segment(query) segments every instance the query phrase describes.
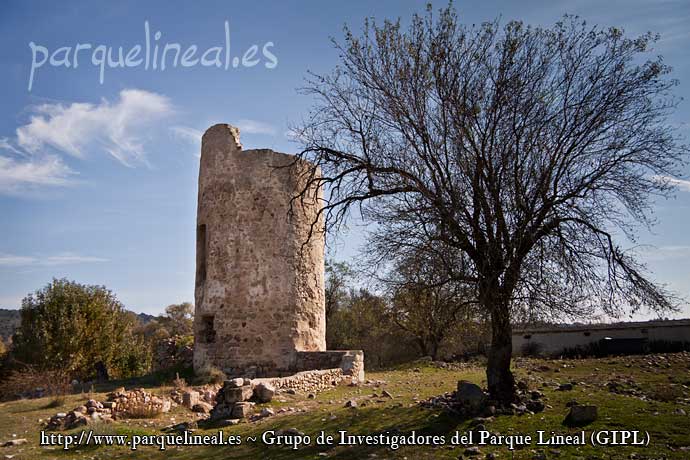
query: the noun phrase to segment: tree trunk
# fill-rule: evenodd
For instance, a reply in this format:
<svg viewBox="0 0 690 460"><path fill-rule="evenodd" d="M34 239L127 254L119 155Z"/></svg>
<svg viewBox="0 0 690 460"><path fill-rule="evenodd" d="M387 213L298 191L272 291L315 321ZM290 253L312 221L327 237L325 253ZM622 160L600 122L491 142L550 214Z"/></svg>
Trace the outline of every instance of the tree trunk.
<svg viewBox="0 0 690 460"><path fill-rule="evenodd" d="M430 357L431 355L433 361L436 361L438 357L439 342L435 340L433 340L431 344L431 350Z"/></svg>
<svg viewBox="0 0 690 460"><path fill-rule="evenodd" d="M510 322L509 306L503 304L497 305L493 304L491 308L492 343L488 354L487 373L488 388L492 398L504 405L508 405L516 400L515 381L510 368L512 353L512 328Z"/></svg>

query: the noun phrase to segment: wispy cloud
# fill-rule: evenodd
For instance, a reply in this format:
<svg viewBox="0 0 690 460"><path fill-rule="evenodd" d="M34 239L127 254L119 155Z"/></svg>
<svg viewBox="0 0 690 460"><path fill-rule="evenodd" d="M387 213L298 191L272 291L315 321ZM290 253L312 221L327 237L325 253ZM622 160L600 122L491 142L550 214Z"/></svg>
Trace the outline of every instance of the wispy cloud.
<svg viewBox="0 0 690 460"><path fill-rule="evenodd" d="M84 158L87 151L99 149L111 155L124 165L131 166L137 163L146 163L146 156L142 136L152 123L172 114L174 109L168 98L162 95L142 90L127 89L120 91L118 100L112 103L104 99L99 103L43 104L30 108L33 114L28 123L16 129L16 143L19 148L33 154L40 153L47 147L78 158Z"/></svg>
<svg viewBox="0 0 690 460"><path fill-rule="evenodd" d="M658 247L646 246L638 249L638 253L647 261L666 261L674 259L680 259L687 260L690 255L690 246L686 245L666 245Z"/></svg>
<svg viewBox="0 0 690 460"><path fill-rule="evenodd" d="M98 257L80 255L72 253L62 253L57 255L43 257L14 255L10 254L0 254L0 267L41 266L53 266L108 262L109 259Z"/></svg>
<svg viewBox="0 0 690 460"><path fill-rule="evenodd" d="M676 186L680 190L684 192L690 192L690 180L679 179L674 177L668 176L656 175L652 178L659 182Z"/></svg>
<svg viewBox="0 0 690 460"><path fill-rule="evenodd" d="M0 193L7 194L17 194L37 187L46 186L62 186L69 185L73 177L76 173L63 163L59 157L54 155L48 155L35 158L23 159L16 159L9 157L0 155Z"/></svg>
<svg viewBox="0 0 690 460"><path fill-rule="evenodd" d="M192 145L196 148L195 153L196 156L200 156L200 150L201 140L203 133L202 131L189 127L185 126L174 126L170 128L170 130L174 137Z"/></svg>
<svg viewBox="0 0 690 460"><path fill-rule="evenodd" d="M267 123L260 121L248 119L241 119L231 123L234 126L238 127L241 133L254 134L274 135L276 133L276 129L271 125Z"/></svg>
<svg viewBox="0 0 690 460"><path fill-rule="evenodd" d="M8 137L3 137L1 138L0 139L0 149L5 150L7 150L15 154L24 156L24 152L22 152L13 145L11 143Z"/></svg>
<svg viewBox="0 0 690 460"><path fill-rule="evenodd" d="M23 266L32 264L37 260L33 257L22 256L5 254L4 255L0 254L0 266Z"/></svg>

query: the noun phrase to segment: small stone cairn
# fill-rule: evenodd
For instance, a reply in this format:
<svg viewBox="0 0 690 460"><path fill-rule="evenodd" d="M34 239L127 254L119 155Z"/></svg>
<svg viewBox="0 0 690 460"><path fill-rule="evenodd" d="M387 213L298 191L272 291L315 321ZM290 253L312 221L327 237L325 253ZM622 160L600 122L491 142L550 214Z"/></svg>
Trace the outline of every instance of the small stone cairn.
<svg viewBox="0 0 690 460"><path fill-rule="evenodd" d="M162 413L168 412L172 406L172 401L167 398L157 396L147 392L143 388L133 389L128 391L123 386L108 395L108 400L101 402L91 398L85 404L65 413L58 413L49 419L47 426L47 430L67 430L99 421L109 422L114 419L135 418L154 418Z"/></svg>

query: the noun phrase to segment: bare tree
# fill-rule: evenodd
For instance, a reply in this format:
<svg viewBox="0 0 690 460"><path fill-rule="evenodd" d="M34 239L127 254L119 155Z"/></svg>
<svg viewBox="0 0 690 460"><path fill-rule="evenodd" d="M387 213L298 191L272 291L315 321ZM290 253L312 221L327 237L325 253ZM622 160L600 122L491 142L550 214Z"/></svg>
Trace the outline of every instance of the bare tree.
<svg viewBox="0 0 690 460"><path fill-rule="evenodd" d="M437 360L440 346L450 333L456 331L462 321L471 317L475 321L478 317L474 292L471 285L456 282L446 271L446 266L441 260L421 250L410 254L407 253L395 263L391 271L391 276L382 280L382 284L390 294L390 304L389 308L392 319L398 327L414 336L423 355Z"/></svg>
<svg viewBox="0 0 690 460"><path fill-rule="evenodd" d="M341 308L348 296L349 283L355 277L349 265L344 262L338 262L329 258L325 264L325 309L326 319L329 320L336 311Z"/></svg>
<svg viewBox="0 0 690 460"><path fill-rule="evenodd" d="M327 231L335 231L353 209L377 224L372 241L383 260L387 251L430 247L457 258L448 265L459 281L475 285L478 302L492 321L492 342L487 365L488 387L494 398L506 404L516 398L511 370L511 310L528 304L545 310L555 308L576 315L598 308L613 316L627 308L674 309L671 294L648 279L643 266L620 245L634 239L638 227L651 225L650 210L653 198L673 192L669 177L678 175L688 151L666 119L678 103L670 91L676 83L661 58L644 61L644 56L657 37L650 34L628 39L620 29L590 27L575 17L567 17L550 28L532 27L513 21L500 28L497 22L468 27L460 24L452 6L435 15L429 7L425 15L416 15L405 32L399 22L367 23L358 37L346 29L344 44L336 44L342 60L331 74L311 76L304 91L315 98L315 107L295 133L304 145L299 158L313 162L301 200L314 185L325 185L328 192L321 215Z"/></svg>

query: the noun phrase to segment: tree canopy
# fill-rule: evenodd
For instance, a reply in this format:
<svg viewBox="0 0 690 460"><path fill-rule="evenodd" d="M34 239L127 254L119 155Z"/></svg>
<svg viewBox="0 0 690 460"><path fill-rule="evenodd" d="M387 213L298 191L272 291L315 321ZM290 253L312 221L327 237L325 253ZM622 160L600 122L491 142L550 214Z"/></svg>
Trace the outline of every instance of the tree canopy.
<svg viewBox="0 0 690 460"><path fill-rule="evenodd" d="M103 286L85 285L64 279L54 279L51 283L24 298L21 310L21 323L13 338L12 355L21 363L33 366L39 370L61 369L77 378L88 378L96 375L96 366L103 366L111 376L124 377L138 374L148 369L150 357L142 338L133 334L137 320L136 315L125 310L114 294Z"/></svg>
<svg viewBox="0 0 690 460"><path fill-rule="evenodd" d="M383 262L403 252L427 251L446 264L455 281L473 284L479 304L492 320L492 343L486 371L491 395L505 404L515 399L514 382L511 372L511 311L527 307L538 311L582 315L598 310L611 315L644 307L658 312L675 308L673 296L662 286L652 282L635 254L625 250L626 241L634 241L639 227L652 225L651 206L654 198L669 196L673 188L672 178L680 172L689 152L667 119L678 103L671 90L677 84L661 57L645 58L658 37L651 34L628 38L621 29L591 26L571 15L549 28L529 26L519 21L465 26L451 5L435 14L430 7L424 15L415 15L406 31L398 22L366 22L360 36L346 29L344 43L336 43L341 63L328 75L312 75L303 91L315 100L310 116L294 131L303 145L299 158L313 162L303 190L294 200L304 199L317 184L328 188L321 215L327 231L336 231L354 209L376 226L370 241L373 251Z"/></svg>

